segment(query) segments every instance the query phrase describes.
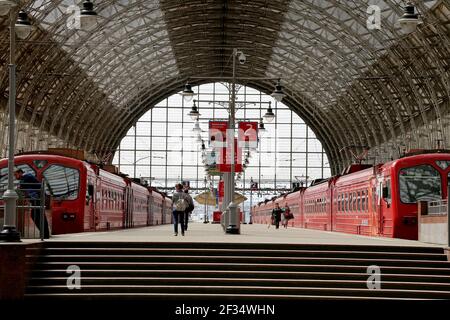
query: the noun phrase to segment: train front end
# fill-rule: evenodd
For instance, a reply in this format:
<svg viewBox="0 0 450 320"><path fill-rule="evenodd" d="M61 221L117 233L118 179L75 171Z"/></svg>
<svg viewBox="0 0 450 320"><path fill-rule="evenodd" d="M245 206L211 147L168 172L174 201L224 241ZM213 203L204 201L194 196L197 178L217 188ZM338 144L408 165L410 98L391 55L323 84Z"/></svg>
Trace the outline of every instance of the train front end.
<svg viewBox="0 0 450 320"><path fill-rule="evenodd" d="M449 183L450 167L450 153L434 153L432 154L423 154L405 157L392 162L391 172L392 190L390 196L392 203L393 237L398 238L418 240L418 202L421 201L429 202L434 201L439 201L447 198L447 187Z"/></svg>

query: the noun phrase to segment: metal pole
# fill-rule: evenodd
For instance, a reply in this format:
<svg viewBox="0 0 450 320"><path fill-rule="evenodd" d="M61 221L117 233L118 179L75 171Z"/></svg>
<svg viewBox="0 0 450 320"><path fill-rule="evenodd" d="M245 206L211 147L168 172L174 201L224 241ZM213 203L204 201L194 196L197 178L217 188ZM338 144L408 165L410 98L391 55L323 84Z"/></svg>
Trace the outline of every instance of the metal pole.
<svg viewBox="0 0 450 320"><path fill-rule="evenodd" d="M233 70L231 88L231 97L229 115L229 128L228 132L229 132L227 139L228 139L228 147L232 149L230 151L231 157L231 168L228 181L230 185L224 189L228 192L227 202L226 205L234 208L235 178L235 143L234 139L235 121L235 105L236 95L235 97L236 78L235 74L236 68L236 58L239 51L235 48L233 51ZM238 210L229 210L229 222L226 229L226 233L236 234L240 234L240 223L238 215Z"/></svg>
<svg viewBox="0 0 450 320"><path fill-rule="evenodd" d="M44 240L44 236L45 220L44 222L45 216L45 186L44 179L42 179L40 194L40 238L42 242Z"/></svg>
<svg viewBox="0 0 450 320"><path fill-rule="evenodd" d="M448 247L450 247L450 183L447 188L447 219L448 229L447 227L448 235Z"/></svg>
<svg viewBox="0 0 450 320"><path fill-rule="evenodd" d="M205 200L204 211L204 223L208 223L207 214L207 203ZM205 187L204 186L205 197L207 196L206 191L207 193L206 185L207 187L207 181L205 177L204 183Z"/></svg>
<svg viewBox="0 0 450 320"><path fill-rule="evenodd" d="M16 202L18 198L17 192L14 189L14 161L15 139L15 110L16 102L15 53L15 10L11 8L10 11L10 53L9 76L9 129L8 162L8 188L3 195L3 199L5 202L5 217L3 229L0 233L0 241L15 242L20 242L20 234L16 229Z"/></svg>
<svg viewBox="0 0 450 320"><path fill-rule="evenodd" d="M250 222L249 220L248 224L253 224L252 215L252 203L253 193L253 189L251 185L250 186L250 211L249 209L250 215Z"/></svg>

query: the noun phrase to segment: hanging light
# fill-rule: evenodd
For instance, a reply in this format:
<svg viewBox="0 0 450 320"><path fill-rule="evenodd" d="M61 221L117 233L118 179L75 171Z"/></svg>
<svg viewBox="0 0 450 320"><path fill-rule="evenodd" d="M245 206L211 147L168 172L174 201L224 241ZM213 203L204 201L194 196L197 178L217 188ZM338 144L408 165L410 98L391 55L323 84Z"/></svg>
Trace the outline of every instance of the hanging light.
<svg viewBox="0 0 450 320"><path fill-rule="evenodd" d="M8 14L13 7L17 6L17 2L16 1L4 0L0 0L0 16L4 16Z"/></svg>
<svg viewBox="0 0 450 320"><path fill-rule="evenodd" d="M189 102L193 99L194 93L190 84L187 82L185 85L185 87L181 94L186 102Z"/></svg>
<svg viewBox="0 0 450 320"><path fill-rule="evenodd" d="M33 28L30 22L27 14L25 11L21 10L18 14L18 18L15 25L15 31L18 38L22 40L26 39L30 34Z"/></svg>
<svg viewBox="0 0 450 320"><path fill-rule="evenodd" d="M202 131L201 129L198 121L196 121L193 129L191 130L195 132L201 133Z"/></svg>
<svg viewBox="0 0 450 320"><path fill-rule="evenodd" d="M266 121L270 123L271 122L274 120L275 116L271 107L271 104L269 104L269 106L265 115L263 116Z"/></svg>
<svg viewBox="0 0 450 320"><path fill-rule="evenodd" d="M266 131L265 126L264 128L264 124L261 118L259 125L259 128L258 129L261 135L263 135Z"/></svg>
<svg viewBox="0 0 450 320"><path fill-rule="evenodd" d="M82 6L79 17L81 25L81 28L86 31L90 31L91 30L96 26L97 22L98 15L97 14L94 10L94 4L89 0L87 0L82 3Z"/></svg>
<svg viewBox="0 0 450 320"><path fill-rule="evenodd" d="M415 31L417 27L421 22L419 19L419 15L415 12L415 6L411 3L409 2L404 8L404 12L401 18L398 20L400 25L402 29L405 33L409 34Z"/></svg>
<svg viewBox="0 0 450 320"><path fill-rule="evenodd" d="M189 111L189 115L193 121L198 121L199 117L200 117L200 113L198 111L197 107L195 103L195 99L194 102L194 103L190 112Z"/></svg>
<svg viewBox="0 0 450 320"><path fill-rule="evenodd" d="M204 141L202 139L201 143L202 141L201 149L203 150L207 149L206 148Z"/></svg>
<svg viewBox="0 0 450 320"><path fill-rule="evenodd" d="M283 91L283 87L281 85L281 81L279 78L278 81L275 87L275 89L273 93L271 95L276 101L281 102L284 97L286 96Z"/></svg>

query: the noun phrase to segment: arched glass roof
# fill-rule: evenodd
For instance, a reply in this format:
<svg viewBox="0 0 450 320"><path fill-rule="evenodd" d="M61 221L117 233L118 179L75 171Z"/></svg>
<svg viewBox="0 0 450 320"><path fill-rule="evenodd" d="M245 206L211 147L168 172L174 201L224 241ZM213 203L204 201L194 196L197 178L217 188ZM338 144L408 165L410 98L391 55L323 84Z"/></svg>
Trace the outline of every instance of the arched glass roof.
<svg viewBox="0 0 450 320"><path fill-rule="evenodd" d="M403 34L398 23L405 0L335 0L275 1L159 0L98 0L93 2L100 17L97 27L89 32L73 28L74 6L81 1L37 0L21 2L21 6L28 11L36 28L29 39L17 42L19 132L26 136L36 133L47 136L56 144L74 146L85 149L106 161L112 161L112 154L128 131L139 118L163 99L181 90L188 78L197 77L193 84L208 83L207 77L229 77L232 70L230 58L233 47L246 52L247 62L236 69L238 77L280 78L287 94L284 103L302 118L322 143L329 159L333 173L337 173L353 159L348 147L377 149L383 146L399 147L408 135L414 137L413 146L420 146L438 139L448 148L449 126L449 23L449 0L414 0L423 22L413 34ZM7 102L8 82L6 63L8 55L8 20L2 16L0 33L2 68L1 84L4 94L3 105ZM240 83L269 94L275 84L269 80L249 80ZM373 13L368 6L377 6L381 12L380 29L370 29L367 23ZM6 145L6 125L1 128L2 148ZM29 149L31 145L25 144L22 148Z"/></svg>

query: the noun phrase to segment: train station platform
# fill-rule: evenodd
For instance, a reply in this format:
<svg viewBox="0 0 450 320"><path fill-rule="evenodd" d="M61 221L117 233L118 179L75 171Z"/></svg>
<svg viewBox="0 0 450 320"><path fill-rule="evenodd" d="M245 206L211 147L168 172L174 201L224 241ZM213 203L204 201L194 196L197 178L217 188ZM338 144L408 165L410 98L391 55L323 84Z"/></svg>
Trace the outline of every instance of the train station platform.
<svg viewBox="0 0 450 320"><path fill-rule="evenodd" d="M258 224L245 224L241 225L241 234L237 235L228 234L224 233L220 224L206 224L197 222L189 223L188 231L184 237L180 235L176 236L173 235L173 225L164 225L141 228L102 232L96 232L61 235L53 236L49 241L88 241L160 242L212 242L235 243L267 243L290 244L315 244L364 245L391 246L424 246L428 247L437 245L408 240L365 236L290 227L277 229L273 226Z"/></svg>

